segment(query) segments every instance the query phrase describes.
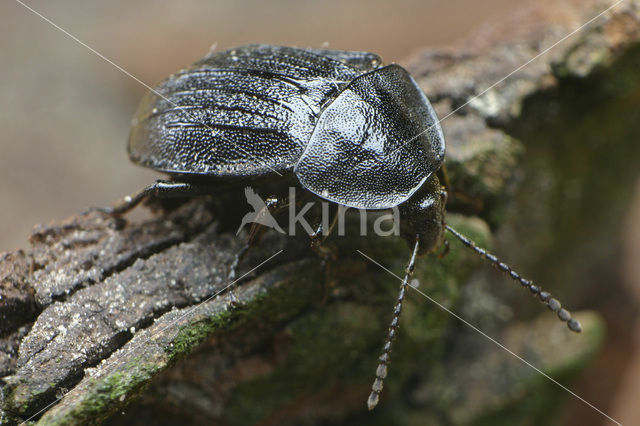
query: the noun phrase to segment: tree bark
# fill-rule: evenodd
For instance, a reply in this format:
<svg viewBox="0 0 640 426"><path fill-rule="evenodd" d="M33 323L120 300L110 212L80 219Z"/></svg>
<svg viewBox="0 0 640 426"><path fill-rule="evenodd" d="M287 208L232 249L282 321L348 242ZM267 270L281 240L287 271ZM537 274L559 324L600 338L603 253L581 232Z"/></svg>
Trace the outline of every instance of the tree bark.
<svg viewBox="0 0 640 426"><path fill-rule="evenodd" d="M60 222L36 227L30 238L30 249L0 254L0 363L3 425L32 419L44 424L81 424L105 421L129 424L184 422L195 424L370 423L375 424L480 423L499 418L548 420L562 403L558 389L538 379L535 372L520 364L508 363L509 355L479 347L478 338L445 312L413 293L406 305L380 407L372 415L366 412L366 399L400 282L356 252L360 250L401 276L410 253L402 239L375 237L347 239L329 238L327 243L335 257L324 269L306 240L269 232L241 264L240 275L248 272L236 292L242 306L230 310L223 292L230 263L245 241L222 227L206 196L170 209L149 212L146 219L134 222L91 211ZM544 110L546 105L575 106L576 88L587 87L579 102L596 104L621 99L639 90L640 1L625 2L509 77L505 77L614 2L606 1L570 2L562 19L533 12L446 50L426 50L407 61L407 66L437 109L448 142L446 163L451 181L450 222L482 244L489 245L492 228L515 229L523 224L509 212L519 203L527 155L536 149L533 128L566 118L561 129L571 129L581 119ZM533 359L538 366L568 380L585 367L602 341L602 324L596 313L578 313L586 332L574 337L548 313L525 324L509 324L501 314L510 311L506 302L487 291L486 278L478 278L483 263L451 240L451 253L442 261L433 257L420 261L415 276L427 294ZM562 137L564 130L551 126L546 138ZM474 378L464 373L477 364L484 367ZM638 108L638 96L623 105ZM638 123L630 122L624 130L637 131ZM637 158L637 150L630 153L629 169ZM555 232L546 221L539 231ZM561 333L561 340L546 338L553 333ZM506 236L506 245L518 246ZM475 285L464 286L473 276ZM525 396L541 395L536 401Z"/></svg>

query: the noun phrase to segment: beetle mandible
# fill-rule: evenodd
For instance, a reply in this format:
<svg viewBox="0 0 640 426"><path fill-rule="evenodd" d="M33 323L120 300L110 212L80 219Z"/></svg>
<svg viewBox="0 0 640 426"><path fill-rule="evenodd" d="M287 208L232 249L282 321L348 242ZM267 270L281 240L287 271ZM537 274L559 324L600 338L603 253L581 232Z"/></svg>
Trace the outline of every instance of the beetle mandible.
<svg viewBox="0 0 640 426"><path fill-rule="evenodd" d="M368 408L373 409L379 401L406 290L418 256L432 251L443 244L445 230L533 293L575 332L581 331L581 326L557 300L445 223L446 193L435 172L441 167L445 152L444 138L439 121L428 99L408 72L397 64L384 65L379 56L372 53L262 45L248 45L208 55L188 68L171 76L144 97L134 119L128 145L129 156L134 163L168 174L171 179L158 181L105 211L115 215L124 214L149 196L164 197L211 193L223 181L234 180L240 182L259 177L295 177L300 187L323 199L343 206L371 210L380 210L398 207L402 218L401 233L413 249L397 299L368 402ZM249 247L249 242L236 256L230 269L229 281L233 283L238 263ZM229 291L230 302L235 303L232 285ZM271 200L269 206L275 208L280 200Z"/></svg>

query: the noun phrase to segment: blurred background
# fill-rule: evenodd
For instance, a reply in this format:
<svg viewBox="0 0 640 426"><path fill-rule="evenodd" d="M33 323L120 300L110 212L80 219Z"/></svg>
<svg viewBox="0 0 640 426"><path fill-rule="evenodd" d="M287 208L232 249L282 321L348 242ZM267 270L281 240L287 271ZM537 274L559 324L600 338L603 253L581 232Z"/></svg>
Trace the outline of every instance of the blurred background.
<svg viewBox="0 0 640 426"><path fill-rule="evenodd" d="M0 250L24 247L33 224L61 219L84 209L117 199L151 182L157 175L132 165L128 160L125 148L131 119L145 88L17 3L7 1L0 3L0 52L0 94ZM266 43L375 51L386 61L401 61L417 49L451 43L525 4L527 0L488 0L479 5L472 1L334 1L317 2L288 0L270 1L130 1L119 0L109 2L31 1L27 4L149 85L154 86L171 73L201 58L214 43L220 50L246 43Z"/></svg>
<svg viewBox="0 0 640 426"><path fill-rule="evenodd" d="M105 205L153 181L158 174L133 166L128 160L125 148L131 118L145 88L17 3L6 0L0 4L0 160L0 251L28 247L27 238L34 224L59 220L92 206ZM455 0L335 1L253 0L231 1L191 0L178 2L113 0L109 2L31 1L27 4L152 87L171 73L199 59L216 43L219 50L247 43L265 43L373 51L380 54L386 62L402 62L419 49L450 45L515 13L524 13L533 4L547 3L553 8L558 4L549 0ZM607 361L618 365L616 377L609 384L607 398L599 399L600 407L617 419L636 419L640 380L640 361L633 359L633 340L612 351ZM627 258L636 259L640 249L638 226L640 215L640 201L629 200L628 219L610 231L626 236L623 240ZM606 424L603 418L573 400L581 424ZM621 273L639 298L638 272L632 259ZM593 382L581 385L581 390L597 393L599 375ZM628 340L631 333L617 339Z"/></svg>

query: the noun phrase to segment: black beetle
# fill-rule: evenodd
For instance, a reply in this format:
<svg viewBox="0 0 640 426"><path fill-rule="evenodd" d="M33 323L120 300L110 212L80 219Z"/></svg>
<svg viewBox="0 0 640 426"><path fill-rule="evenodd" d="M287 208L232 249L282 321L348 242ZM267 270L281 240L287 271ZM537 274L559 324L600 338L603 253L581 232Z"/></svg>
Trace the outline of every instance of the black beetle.
<svg viewBox="0 0 640 426"><path fill-rule="evenodd" d="M397 64L383 65L380 57L372 53L257 45L249 45L217 53L211 53L189 68L171 76L144 97L133 122L128 148L131 161L170 175L169 181L158 181L106 211L112 214L123 214L149 196L168 196L209 193L222 181L267 177L274 178L295 175L300 187L322 198L347 207L376 210L398 207L402 216L401 233L414 248L396 303L368 403L369 410L377 405L390 359L391 345L395 336L406 290L417 256L432 251L443 243L445 229L532 292L577 333L582 327L557 300L445 223L446 194L435 172L441 167L445 150L444 137L437 117L427 98L410 74ZM248 248L248 244L234 259L228 281L233 281L238 261ZM279 200L271 200L270 208L276 208ZM228 293L234 299L232 287Z"/></svg>

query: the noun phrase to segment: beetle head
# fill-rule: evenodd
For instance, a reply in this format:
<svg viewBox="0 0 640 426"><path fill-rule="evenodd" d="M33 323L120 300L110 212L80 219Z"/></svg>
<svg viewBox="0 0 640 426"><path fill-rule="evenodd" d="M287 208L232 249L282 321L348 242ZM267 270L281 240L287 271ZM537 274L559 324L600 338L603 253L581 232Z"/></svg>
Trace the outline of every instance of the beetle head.
<svg viewBox="0 0 640 426"><path fill-rule="evenodd" d="M401 215L400 226L401 233L407 240L411 248L415 244L417 235L420 249L418 254L424 254L429 252L440 246L444 240L444 226L446 194L443 190L436 175L434 173L411 198L399 206Z"/></svg>

